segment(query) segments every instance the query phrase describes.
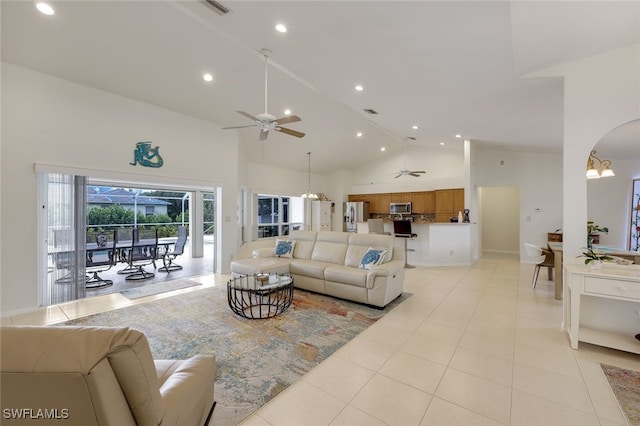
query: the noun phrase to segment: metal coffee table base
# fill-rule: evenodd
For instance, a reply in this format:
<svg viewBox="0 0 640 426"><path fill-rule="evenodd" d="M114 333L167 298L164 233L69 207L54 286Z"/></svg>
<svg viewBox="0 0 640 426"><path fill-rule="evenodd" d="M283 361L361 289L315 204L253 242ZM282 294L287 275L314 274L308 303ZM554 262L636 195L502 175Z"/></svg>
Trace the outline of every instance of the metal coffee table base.
<svg viewBox="0 0 640 426"><path fill-rule="evenodd" d="M286 311L291 304L293 299L293 278L289 277L287 282L279 283L275 285L266 285L261 288L260 283L255 281L256 277L248 276L250 277L242 277L230 280L227 286L228 303L232 311L238 315L248 319L264 319L273 317ZM246 280L250 282L248 286L246 281L240 284L238 280Z"/></svg>

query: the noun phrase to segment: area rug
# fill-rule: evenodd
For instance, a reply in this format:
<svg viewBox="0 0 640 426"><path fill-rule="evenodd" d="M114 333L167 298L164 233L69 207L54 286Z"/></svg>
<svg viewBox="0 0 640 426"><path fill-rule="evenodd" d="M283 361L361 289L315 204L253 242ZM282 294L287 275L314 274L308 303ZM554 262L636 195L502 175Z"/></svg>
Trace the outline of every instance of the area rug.
<svg viewBox="0 0 640 426"><path fill-rule="evenodd" d="M636 371L628 370L605 364L601 364L602 369L630 426L640 426L640 372Z"/></svg>
<svg viewBox="0 0 640 426"><path fill-rule="evenodd" d="M293 303L287 311L276 317L264 320L248 320L235 315L228 306L225 285L203 289L66 322L65 325L126 326L140 330L147 336L155 359L184 359L200 353L215 355L217 368L215 383L216 406L212 424L227 426L236 425L302 376L409 296L405 293L382 310L296 289Z"/></svg>
<svg viewBox="0 0 640 426"><path fill-rule="evenodd" d="M167 292L190 287L202 285L202 283L186 279L177 280L157 283L145 285L120 291L120 293L129 299L135 299L148 296Z"/></svg>

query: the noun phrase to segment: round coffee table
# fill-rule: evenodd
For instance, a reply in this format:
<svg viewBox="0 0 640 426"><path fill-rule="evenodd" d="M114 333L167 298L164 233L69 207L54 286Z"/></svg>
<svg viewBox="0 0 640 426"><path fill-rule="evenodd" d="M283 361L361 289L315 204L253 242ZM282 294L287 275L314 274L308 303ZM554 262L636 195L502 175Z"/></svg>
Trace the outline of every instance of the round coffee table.
<svg viewBox="0 0 640 426"><path fill-rule="evenodd" d="M291 304L293 299L293 278L287 274L257 274L233 278L227 282L227 287L228 303L233 312L245 318L252 319L263 319L273 317L287 310Z"/></svg>

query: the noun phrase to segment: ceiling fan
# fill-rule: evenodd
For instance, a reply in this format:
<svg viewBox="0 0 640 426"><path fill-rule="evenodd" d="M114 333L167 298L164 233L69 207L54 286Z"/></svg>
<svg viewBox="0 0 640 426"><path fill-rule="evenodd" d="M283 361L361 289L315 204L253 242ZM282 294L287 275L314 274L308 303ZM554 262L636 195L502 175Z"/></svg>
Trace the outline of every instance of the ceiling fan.
<svg viewBox="0 0 640 426"><path fill-rule="evenodd" d="M304 133L280 126L283 124L291 123L301 121L301 118L295 115L278 118L268 113L267 103L268 99L268 87L267 72L268 66L267 62L271 52L271 50L262 48L260 51L263 55L265 59L265 112L254 117L254 116L244 111L235 111L240 114L256 122L256 124L228 127L223 127L223 129L235 129L253 127L259 127L260 131L258 139L262 141L267 139L270 130L274 130L283 133L300 138L304 137L306 133Z"/></svg>
<svg viewBox="0 0 640 426"><path fill-rule="evenodd" d="M420 174L425 174L426 172L427 171L417 170L412 170L406 169L406 146L405 144L404 151L404 155L405 169L401 169L398 173L394 178L398 178L402 176L407 176L420 177ZM408 144L408 139L416 140L414 139L416 138L408 137L410 138L405 139L405 143Z"/></svg>

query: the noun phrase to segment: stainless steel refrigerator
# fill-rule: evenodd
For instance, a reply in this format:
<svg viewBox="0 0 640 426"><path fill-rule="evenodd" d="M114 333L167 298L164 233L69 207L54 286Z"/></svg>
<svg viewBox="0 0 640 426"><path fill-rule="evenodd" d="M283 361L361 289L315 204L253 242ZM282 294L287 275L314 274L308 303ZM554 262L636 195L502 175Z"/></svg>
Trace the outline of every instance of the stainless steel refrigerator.
<svg viewBox="0 0 640 426"><path fill-rule="evenodd" d="M344 202L344 225L343 230L346 232L357 232L357 222L365 222L369 219L370 215L369 210L369 202Z"/></svg>

